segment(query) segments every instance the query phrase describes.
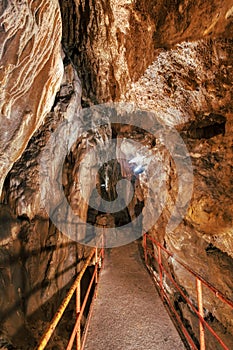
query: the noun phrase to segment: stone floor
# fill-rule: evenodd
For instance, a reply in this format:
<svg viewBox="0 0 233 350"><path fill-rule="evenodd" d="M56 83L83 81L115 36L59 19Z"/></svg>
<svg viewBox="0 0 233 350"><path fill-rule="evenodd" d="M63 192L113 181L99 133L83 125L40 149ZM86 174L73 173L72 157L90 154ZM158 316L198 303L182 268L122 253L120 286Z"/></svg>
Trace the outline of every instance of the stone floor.
<svg viewBox="0 0 233 350"><path fill-rule="evenodd" d="M93 314L87 336L87 340L84 349L89 350L134 350L138 349L143 350L180 350L185 349L178 333L165 309L163 304L158 294L154 284L144 266L140 257L139 248L137 242L128 245L106 251L105 264L101 274L97 298L94 302Z"/></svg>

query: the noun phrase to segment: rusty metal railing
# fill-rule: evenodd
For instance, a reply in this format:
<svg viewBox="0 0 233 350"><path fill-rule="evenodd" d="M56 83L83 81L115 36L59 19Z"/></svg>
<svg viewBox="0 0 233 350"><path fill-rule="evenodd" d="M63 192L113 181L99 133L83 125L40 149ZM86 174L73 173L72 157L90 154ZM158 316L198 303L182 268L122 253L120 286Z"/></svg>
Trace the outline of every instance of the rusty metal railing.
<svg viewBox="0 0 233 350"><path fill-rule="evenodd" d="M159 288L162 299L165 300L175 316L180 328L188 343L193 350L205 350L206 347L205 336L206 329L213 335L217 342L221 345L224 350L230 350L220 337L208 323L204 318L203 295L202 290L202 286L205 285L208 289L214 293L214 296L233 309L233 302L225 297L222 293L180 260L174 257L173 253L170 252L164 247L154 238L145 233L143 237L143 242L145 262L148 269L151 271L151 268L148 264L148 255L156 260L158 264L158 277L154 275L154 277ZM172 303L169 298L164 286L163 279L164 273L166 276L174 286L193 311L197 316L199 320L199 349L196 345L188 331L182 321L177 311ZM162 251L169 257L171 257L187 271L196 278L197 303L198 307L194 306L193 302L187 297L181 288L164 266L162 262ZM149 239L157 249L157 256L155 255L155 251L149 248L147 242Z"/></svg>
<svg viewBox="0 0 233 350"><path fill-rule="evenodd" d="M66 349L67 350L72 350L75 339L76 339L76 350L81 350L83 345L81 334L81 319L87 303L91 290L94 280L97 285L98 279L98 267L102 266L102 262L104 255L104 248L100 249L98 253L98 248L93 248L81 271L79 273L76 279L67 294L48 327L35 350L44 350L46 347L58 324L61 319L66 308L70 302L73 295L76 293L76 321ZM90 264L95 255L95 268L84 299L81 305L81 289L80 291L82 277Z"/></svg>

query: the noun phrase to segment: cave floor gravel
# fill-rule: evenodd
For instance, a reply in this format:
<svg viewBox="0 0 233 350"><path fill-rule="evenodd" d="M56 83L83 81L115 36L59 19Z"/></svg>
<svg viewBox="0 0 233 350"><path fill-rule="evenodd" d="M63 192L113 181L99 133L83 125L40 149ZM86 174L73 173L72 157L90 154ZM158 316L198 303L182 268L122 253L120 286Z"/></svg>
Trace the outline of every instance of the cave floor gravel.
<svg viewBox="0 0 233 350"><path fill-rule="evenodd" d="M178 333L167 312L159 296L154 284L145 267L141 259L138 242L135 242L131 244L117 248L107 249L105 258L104 267L101 273L98 290L98 294L93 307L93 312L84 349L89 350L134 350L138 349L143 350L181 350L185 348Z"/></svg>

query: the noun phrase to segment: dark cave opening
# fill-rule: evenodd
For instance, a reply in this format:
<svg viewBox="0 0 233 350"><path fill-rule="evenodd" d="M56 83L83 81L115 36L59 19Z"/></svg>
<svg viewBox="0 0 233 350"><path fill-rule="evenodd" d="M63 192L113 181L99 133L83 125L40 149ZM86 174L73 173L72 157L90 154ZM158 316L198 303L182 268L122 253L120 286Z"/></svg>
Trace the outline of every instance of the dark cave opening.
<svg viewBox="0 0 233 350"><path fill-rule="evenodd" d="M191 123L191 124L188 131L188 136L192 139L209 139L215 136L220 135L225 135L226 118L223 116L218 114L210 113L208 116L200 118L196 121Z"/></svg>

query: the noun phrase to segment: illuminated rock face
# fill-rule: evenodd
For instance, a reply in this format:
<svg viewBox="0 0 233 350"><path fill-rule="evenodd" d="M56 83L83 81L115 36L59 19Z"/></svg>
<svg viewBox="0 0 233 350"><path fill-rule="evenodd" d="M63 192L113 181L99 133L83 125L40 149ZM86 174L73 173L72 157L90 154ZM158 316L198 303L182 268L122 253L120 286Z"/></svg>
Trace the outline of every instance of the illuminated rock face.
<svg viewBox="0 0 233 350"><path fill-rule="evenodd" d="M144 217L142 225L148 224L152 214L142 209L143 202L147 197L152 204L163 195L157 191L160 187L168 194L166 205L160 218L150 231L166 247L232 299L232 259L233 255L232 230L232 142L233 120L232 100L233 64L232 45L233 1L155 1L83 1L60 1L61 17L58 1L11 1L0 3L1 23L1 77L0 96L1 116L0 143L1 187L4 183L0 210L1 222L1 261L0 282L1 300L0 309L4 317L1 325L4 335L23 348L33 348L39 336L37 329L42 330L63 296L63 288L68 285L76 269L75 264L78 256L81 265L89 250L70 240L59 232L50 221L40 202L40 188L39 169L41 154L52 133L64 121L71 123L78 118L78 128L83 126L83 121L80 117L81 101L83 106L110 101L121 101L134 102L138 108L155 112L162 122L176 128L185 141L193 164L194 186L191 201L183 221L172 233L166 233L166 225L175 204L178 184L175 169L170 166L170 155L162 150L158 154L156 142L145 134L135 132L131 127L116 127L98 131L92 119L93 133L85 133L67 156L63 169L63 184L66 196L76 214L81 216L83 220L96 221L99 214L91 212L77 187L77 181L81 173L86 196L91 195L90 182L99 157L90 152L97 142L103 143L115 134L118 138L123 135L138 142L139 146L134 151L140 153L140 142L155 153L151 169L157 187L147 190L147 180L143 173L139 174L135 185L136 193L128 209L128 215L134 220L136 206L141 206ZM209 293L204 292L206 318L208 318L232 348L232 317L229 309L221 307ZM196 300L193 280L173 262L168 263L177 281L192 299ZM197 337L198 326L190 311L172 289L171 298ZM124 161L119 159L122 177L132 176ZM61 25L63 29L62 45L65 53L61 62ZM53 162L58 165L60 160L55 148ZM218 349L217 345L209 338L210 350ZM161 176L159 164L167 169L167 173ZM128 149L122 148L122 157ZM91 166L86 167L84 160Z"/></svg>
<svg viewBox="0 0 233 350"><path fill-rule="evenodd" d="M13 0L7 2L3 1L0 10L1 35L0 68L0 113L1 120L0 141L0 166L1 170L0 191L1 193L3 183L6 176L15 161L20 157L33 133L43 121L46 114L50 111L54 101L55 95L60 85L63 72L63 67L60 53L61 27L61 19L59 6L57 0L30 1L25 0L21 1Z"/></svg>
<svg viewBox="0 0 233 350"><path fill-rule="evenodd" d="M80 1L60 1L63 20L63 46L74 63L80 70L80 76L83 88L83 98L85 103L102 102L117 100L126 92L131 82L138 80L158 54L157 49L161 48L166 50L183 41L213 38L231 38L232 26L232 11L233 1L223 1L219 0L202 2L203 1L178 1L166 0L152 1L112 0L101 2L78 0Z"/></svg>
<svg viewBox="0 0 233 350"><path fill-rule="evenodd" d="M140 108L153 111L166 124L176 128L185 141L192 163L194 179L193 190L189 182L189 172L186 170L186 177L182 183L182 190L183 194L192 190L192 198L185 215L179 226L171 232L167 231L166 226L176 204L180 211L186 203L179 203L177 196L177 191L179 187L179 180L176 170L168 165L167 180L159 169L160 164L167 165L172 158L172 154L160 154L156 145L158 155L154 158L150 175L156 174L157 178L149 196L149 201L160 203L161 193L160 188L167 196L167 201L161 216L155 225L150 229L150 233L179 258L232 300L233 294L232 274L233 260L233 241L232 236L233 216L232 197L233 191L231 169L232 171L232 127L233 123L232 104L232 73L232 41L228 39L218 39L210 42L201 40L197 42L179 44L175 49L158 52L158 56L153 63L126 94L127 100L136 103ZM233 333L230 308L217 300L214 294L204 288L204 295L206 316L215 330L219 332L230 348L232 347L232 337ZM194 279L188 273L175 262L169 262L170 268L176 279L195 302L196 294ZM176 300L175 294L173 289L175 303L182 309L182 314L197 335L198 327L189 309L180 301ZM152 213L144 211L143 223L146 228L150 219L153 223ZM140 182L147 198L147 180L142 174ZM219 349L212 338L208 336L207 341L209 348ZM172 286L167 279L168 289ZM166 181L165 189L162 181ZM185 157L182 162L185 166Z"/></svg>

